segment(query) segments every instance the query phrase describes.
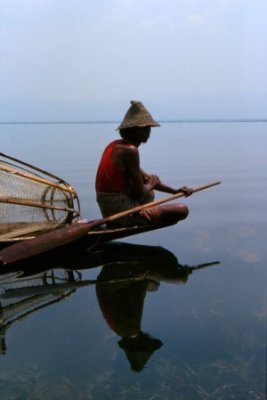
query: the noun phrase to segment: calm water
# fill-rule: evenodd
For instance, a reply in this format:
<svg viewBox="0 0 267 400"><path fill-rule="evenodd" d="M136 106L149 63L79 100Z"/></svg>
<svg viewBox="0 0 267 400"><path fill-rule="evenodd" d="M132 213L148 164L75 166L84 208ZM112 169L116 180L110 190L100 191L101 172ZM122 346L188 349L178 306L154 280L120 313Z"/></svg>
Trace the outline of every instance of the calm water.
<svg viewBox="0 0 267 400"><path fill-rule="evenodd" d="M41 258L42 269L50 270L56 267L53 281L50 272L46 272L48 284L61 283L61 289L51 291L47 285L43 292L40 277L24 277L23 285L29 288L29 295L21 300L20 295L9 282L15 279L8 275L0 276L0 299L3 309L0 320L10 322L1 332L2 336L0 362L0 399L7 399L139 399L178 399L221 399L262 400L266 398L266 239L267 235L266 212L266 173L267 123L167 123L153 130L149 143L141 148L142 165L145 170L156 173L167 183L178 187L184 185L194 187L216 180L222 180L221 185L194 195L185 200L190 209L189 219L175 226L126 239L119 243L77 252ZM82 206L82 217L97 219L100 215L94 199L94 176L99 157L105 144L116 137L116 124L52 124L48 125L0 125L1 151L53 172L70 182L78 191ZM38 286L39 293L30 292L32 285ZM64 267L73 271L73 275L64 273ZM95 284L97 278L108 282Z"/></svg>

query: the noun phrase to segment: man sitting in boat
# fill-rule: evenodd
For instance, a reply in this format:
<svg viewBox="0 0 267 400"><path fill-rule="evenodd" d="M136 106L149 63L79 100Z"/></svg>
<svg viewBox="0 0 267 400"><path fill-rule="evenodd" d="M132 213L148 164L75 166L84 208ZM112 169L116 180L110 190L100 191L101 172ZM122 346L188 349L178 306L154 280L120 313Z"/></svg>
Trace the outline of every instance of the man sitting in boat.
<svg viewBox="0 0 267 400"><path fill-rule="evenodd" d="M103 217L107 216L130 209L139 205L148 203L154 200L154 190L172 194L179 192L184 192L186 196L192 194L192 189L185 187L175 189L164 184L160 180L158 176L145 173L140 166L139 151L138 149L140 145L147 142L150 135L151 127L156 127L160 126L153 118L140 101L131 101L131 105L127 112L121 124L117 129L120 133L121 139L115 140L108 145L104 151L97 171L95 185L97 200L99 206ZM181 203L147 208L141 211L115 220L109 223L109 227L125 227L139 225L170 225L185 219L188 215L189 211L186 205Z"/></svg>

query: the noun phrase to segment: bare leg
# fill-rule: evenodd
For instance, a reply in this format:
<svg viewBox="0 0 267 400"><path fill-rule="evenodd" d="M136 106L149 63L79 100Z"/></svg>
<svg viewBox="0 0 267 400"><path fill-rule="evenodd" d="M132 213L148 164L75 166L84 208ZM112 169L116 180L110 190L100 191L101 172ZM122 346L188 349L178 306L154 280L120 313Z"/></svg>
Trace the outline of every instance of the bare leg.
<svg viewBox="0 0 267 400"><path fill-rule="evenodd" d="M186 219L189 213L189 209L188 208L185 204L181 203L176 203L178 204L166 205L160 206L160 212L159 223L167 223L173 224L171 223L176 223L179 221Z"/></svg>

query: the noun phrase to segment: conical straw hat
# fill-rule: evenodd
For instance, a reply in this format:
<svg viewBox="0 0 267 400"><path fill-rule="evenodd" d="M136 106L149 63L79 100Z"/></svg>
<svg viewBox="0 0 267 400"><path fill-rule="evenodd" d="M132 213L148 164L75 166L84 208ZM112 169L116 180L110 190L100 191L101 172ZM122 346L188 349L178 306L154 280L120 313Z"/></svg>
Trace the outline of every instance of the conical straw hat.
<svg viewBox="0 0 267 400"><path fill-rule="evenodd" d="M128 110L125 115L123 120L119 126L116 130L124 129L128 128L137 127L144 127L148 126L153 127L158 127L161 125L155 121L152 116L147 110L142 103L141 101L134 101L134 100L130 102L131 104L130 108Z"/></svg>

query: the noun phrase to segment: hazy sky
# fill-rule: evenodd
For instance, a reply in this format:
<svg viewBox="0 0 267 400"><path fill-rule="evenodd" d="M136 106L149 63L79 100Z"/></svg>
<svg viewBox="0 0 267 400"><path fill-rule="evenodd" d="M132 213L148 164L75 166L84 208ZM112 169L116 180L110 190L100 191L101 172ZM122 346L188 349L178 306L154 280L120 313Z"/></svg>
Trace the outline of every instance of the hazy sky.
<svg viewBox="0 0 267 400"><path fill-rule="evenodd" d="M90 118L116 118L125 112L131 99L141 99L154 113L163 117L212 116L266 116L267 82L267 58L266 54L267 26L267 0L0 0L0 121L5 119Z"/></svg>

